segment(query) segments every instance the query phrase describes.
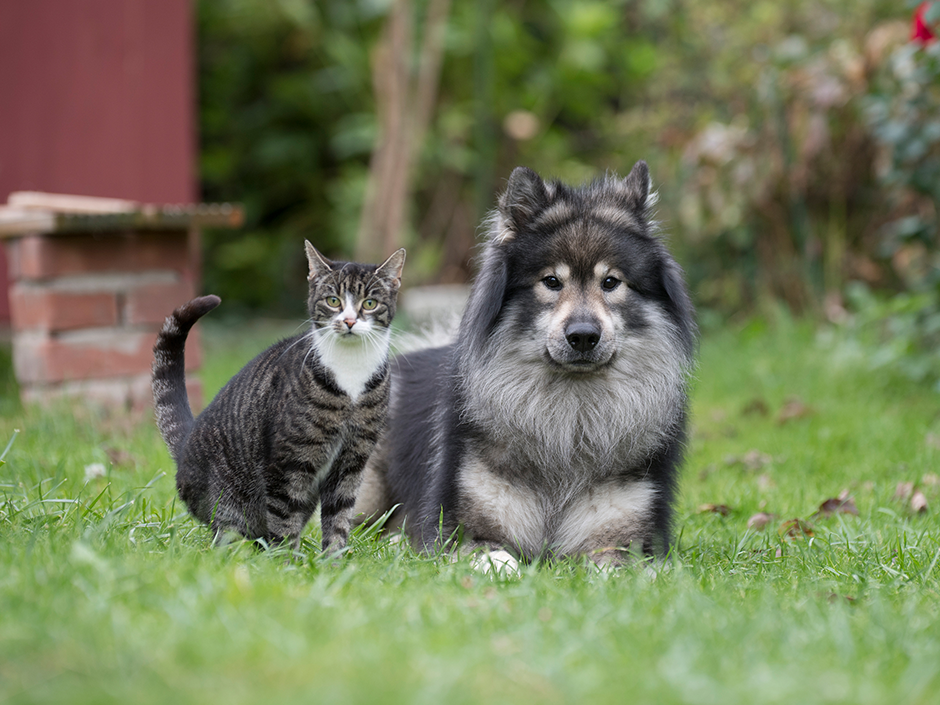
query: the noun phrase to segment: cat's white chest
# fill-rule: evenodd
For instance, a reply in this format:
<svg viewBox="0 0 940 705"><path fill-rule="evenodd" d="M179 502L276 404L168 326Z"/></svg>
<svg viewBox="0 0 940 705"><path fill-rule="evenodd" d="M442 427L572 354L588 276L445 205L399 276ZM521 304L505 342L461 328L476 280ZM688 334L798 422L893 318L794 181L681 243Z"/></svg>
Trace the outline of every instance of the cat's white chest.
<svg viewBox="0 0 940 705"><path fill-rule="evenodd" d="M344 391L355 402L365 390L367 384L386 362L388 351L388 331L372 332L369 337L352 335L330 341L321 341L318 347L321 362L331 371L338 387Z"/></svg>

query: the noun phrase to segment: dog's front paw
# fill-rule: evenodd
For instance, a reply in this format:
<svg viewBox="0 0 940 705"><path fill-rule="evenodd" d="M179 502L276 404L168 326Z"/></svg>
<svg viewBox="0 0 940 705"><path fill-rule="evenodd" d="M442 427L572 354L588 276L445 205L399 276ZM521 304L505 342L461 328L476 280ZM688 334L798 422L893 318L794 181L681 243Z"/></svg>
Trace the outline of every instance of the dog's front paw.
<svg viewBox="0 0 940 705"><path fill-rule="evenodd" d="M474 569L485 574L493 573L495 575L511 576L520 574L519 564L517 560L508 552L504 550L496 550L476 554L472 559L471 564Z"/></svg>

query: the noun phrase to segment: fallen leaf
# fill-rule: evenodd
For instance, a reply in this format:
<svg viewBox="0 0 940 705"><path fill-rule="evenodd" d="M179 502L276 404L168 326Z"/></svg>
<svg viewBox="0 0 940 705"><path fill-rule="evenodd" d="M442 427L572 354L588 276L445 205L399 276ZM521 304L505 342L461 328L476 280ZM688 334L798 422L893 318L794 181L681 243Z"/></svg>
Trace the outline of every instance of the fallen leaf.
<svg viewBox="0 0 940 705"><path fill-rule="evenodd" d="M927 512L928 504L926 497L921 491L917 490L912 494L910 502L911 508L915 513Z"/></svg>
<svg viewBox="0 0 940 705"><path fill-rule="evenodd" d="M837 498L830 498L821 503L818 510L814 516L819 517L828 517L838 513L858 515L858 510L853 499L848 496L848 490L841 493Z"/></svg>
<svg viewBox="0 0 940 705"><path fill-rule="evenodd" d="M759 470L773 462L772 456L763 453L756 449L752 449L742 456L728 456L725 460L725 464L730 467L741 465L748 471L755 472Z"/></svg>
<svg viewBox="0 0 940 705"><path fill-rule="evenodd" d="M797 397L790 397L784 404L777 416L777 424L782 425L790 421L804 418L812 415L816 412L801 400Z"/></svg>
<svg viewBox="0 0 940 705"><path fill-rule="evenodd" d="M767 402L763 398L757 397L748 402L743 408L741 413L745 416L759 416L766 417L770 415L770 408Z"/></svg>
<svg viewBox="0 0 940 705"><path fill-rule="evenodd" d="M910 498L914 491L914 482L899 482L896 487L896 491L894 495L894 499L904 501Z"/></svg>
<svg viewBox="0 0 940 705"><path fill-rule="evenodd" d="M728 516L732 510L729 506L722 504L705 503L698 506L698 513L716 513L722 516Z"/></svg>
<svg viewBox="0 0 940 705"><path fill-rule="evenodd" d="M711 419L714 423L719 424L724 422L727 418L727 412L721 409L714 409L711 413Z"/></svg>
<svg viewBox="0 0 940 705"><path fill-rule="evenodd" d="M699 473L699 480L704 481L713 473L717 470L717 466L713 463L703 468Z"/></svg>
<svg viewBox="0 0 940 705"><path fill-rule="evenodd" d="M765 491L772 488L776 487L776 483L768 473L762 473L757 479L757 485L760 490Z"/></svg>
<svg viewBox="0 0 940 705"><path fill-rule="evenodd" d="M103 449L111 464L116 467L129 466L136 465L136 460L134 456L125 450L111 446L105 446Z"/></svg>
<svg viewBox="0 0 940 705"><path fill-rule="evenodd" d="M769 524L776 519L776 515L764 512L760 512L753 515L747 520L747 528L757 531L761 531Z"/></svg>
<svg viewBox="0 0 940 705"><path fill-rule="evenodd" d="M856 603L856 598L852 596L846 595L842 595L832 592L827 593L817 593L820 597L824 597L830 604L843 600L851 604Z"/></svg>
<svg viewBox="0 0 940 705"><path fill-rule="evenodd" d="M798 518L794 518L783 522L778 529L778 534L783 538L800 539L804 537L814 537L814 532L812 526L809 522Z"/></svg>

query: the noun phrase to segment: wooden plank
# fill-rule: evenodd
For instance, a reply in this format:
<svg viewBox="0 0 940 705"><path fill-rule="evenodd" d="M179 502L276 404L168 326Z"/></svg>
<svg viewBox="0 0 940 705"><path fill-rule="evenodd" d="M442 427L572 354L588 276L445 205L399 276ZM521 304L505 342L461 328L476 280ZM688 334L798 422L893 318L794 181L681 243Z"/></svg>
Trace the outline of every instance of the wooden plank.
<svg viewBox="0 0 940 705"><path fill-rule="evenodd" d="M0 207L0 238L21 235L27 233L44 233L51 232L55 227L55 215L49 212L35 211Z"/></svg>
<svg viewBox="0 0 940 705"><path fill-rule="evenodd" d="M79 213L121 213L134 211L140 208L140 204L135 201L120 199L29 191L18 191L10 194L8 200L8 206L24 209L40 209L56 212Z"/></svg>
<svg viewBox="0 0 940 705"><path fill-rule="evenodd" d="M27 234L63 234L89 232L114 232L138 230L178 230L192 227L239 228L244 220L244 209L238 204L223 203L219 204L189 204L171 205L137 204L136 210L104 213L66 212L0 206L0 239L15 237Z"/></svg>

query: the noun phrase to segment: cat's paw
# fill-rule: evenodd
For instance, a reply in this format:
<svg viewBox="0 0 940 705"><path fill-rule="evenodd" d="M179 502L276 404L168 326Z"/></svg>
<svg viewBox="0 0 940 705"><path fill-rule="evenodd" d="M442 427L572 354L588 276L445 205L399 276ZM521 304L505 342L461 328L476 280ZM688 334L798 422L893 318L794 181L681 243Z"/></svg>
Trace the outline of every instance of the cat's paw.
<svg viewBox="0 0 940 705"><path fill-rule="evenodd" d="M494 575L511 576L518 575L520 572L518 560L505 550L497 550L475 554L470 563L474 569L485 574L493 573Z"/></svg>

